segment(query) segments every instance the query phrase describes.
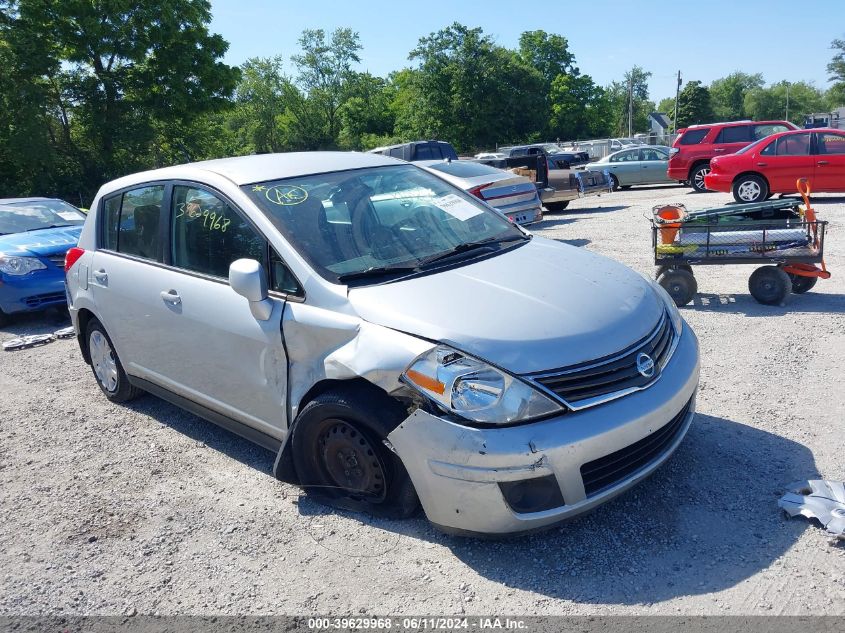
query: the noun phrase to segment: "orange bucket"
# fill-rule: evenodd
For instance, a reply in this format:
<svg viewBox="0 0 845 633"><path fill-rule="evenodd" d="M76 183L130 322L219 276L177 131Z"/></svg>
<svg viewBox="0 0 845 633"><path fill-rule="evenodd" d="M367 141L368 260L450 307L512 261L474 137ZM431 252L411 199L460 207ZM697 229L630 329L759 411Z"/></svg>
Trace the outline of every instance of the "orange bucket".
<svg viewBox="0 0 845 633"><path fill-rule="evenodd" d="M680 222L672 223L667 223L666 220L675 220L680 218L686 213L684 205L668 205L654 209L654 214L663 220L660 230L660 240L662 244L670 244L674 242L681 224Z"/></svg>

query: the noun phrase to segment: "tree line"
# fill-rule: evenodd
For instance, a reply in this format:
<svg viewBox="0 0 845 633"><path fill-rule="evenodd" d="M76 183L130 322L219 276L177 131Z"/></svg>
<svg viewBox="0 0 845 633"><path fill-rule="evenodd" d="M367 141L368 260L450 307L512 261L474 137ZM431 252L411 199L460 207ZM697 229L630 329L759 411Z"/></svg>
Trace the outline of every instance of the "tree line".
<svg viewBox="0 0 845 633"><path fill-rule="evenodd" d="M515 49L504 48L482 30L456 23L420 39L408 56L409 65L382 78L357 69L362 48L359 35L350 28L303 30L289 57L252 58L237 68L222 62L229 43L209 30L211 11L209 0L62 0L0 0L0 195L50 195L87 205L102 182L140 170L215 157L271 152L326 149L358 150L419 138L450 140L461 153L492 148L503 143L596 138L627 134L629 115L635 132L646 131L649 111L674 112L674 99L651 102L648 84L651 73L636 65L605 87L580 71L565 37L540 30L523 32ZM678 98L678 126L713 120L783 118L787 88L789 92L789 118L798 123L804 114L845 104L845 41L834 40L835 57L827 67L835 84L825 92L806 82L765 84L761 75L736 72L707 86L694 80L686 84Z"/></svg>

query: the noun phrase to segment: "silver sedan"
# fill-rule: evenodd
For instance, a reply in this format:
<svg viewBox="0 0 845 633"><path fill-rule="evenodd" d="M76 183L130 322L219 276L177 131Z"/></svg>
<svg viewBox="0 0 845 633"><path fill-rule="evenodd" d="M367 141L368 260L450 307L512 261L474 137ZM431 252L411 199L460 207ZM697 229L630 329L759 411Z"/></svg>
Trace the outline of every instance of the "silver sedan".
<svg viewBox="0 0 845 633"><path fill-rule="evenodd" d="M677 182L667 176L667 170L669 155L669 148L661 146L641 146L615 152L586 166L587 170L608 171L614 190L621 188L628 188L635 185L643 185L673 183Z"/></svg>

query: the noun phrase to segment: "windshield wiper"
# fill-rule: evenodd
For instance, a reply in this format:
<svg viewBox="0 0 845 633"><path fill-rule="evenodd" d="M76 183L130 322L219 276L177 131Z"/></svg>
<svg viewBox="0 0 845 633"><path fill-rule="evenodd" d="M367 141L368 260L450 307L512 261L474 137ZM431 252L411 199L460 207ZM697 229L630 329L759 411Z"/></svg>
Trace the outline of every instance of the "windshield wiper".
<svg viewBox="0 0 845 633"><path fill-rule="evenodd" d="M528 235L519 234L502 237L494 237L476 241L459 244L453 250L421 260L418 265L423 266L447 260L454 256L478 249L489 249L495 245L515 241L530 240L532 236Z"/></svg>
<svg viewBox="0 0 845 633"><path fill-rule="evenodd" d="M41 230L56 228L70 227L75 226L79 226L72 224L54 224L45 226L28 229L24 232L30 232L34 231Z"/></svg>
<svg viewBox="0 0 845 633"><path fill-rule="evenodd" d="M417 266L385 266L383 267L372 267L362 271L343 274L337 277L338 281L343 282L351 281L355 280L392 274L411 273L419 271Z"/></svg>

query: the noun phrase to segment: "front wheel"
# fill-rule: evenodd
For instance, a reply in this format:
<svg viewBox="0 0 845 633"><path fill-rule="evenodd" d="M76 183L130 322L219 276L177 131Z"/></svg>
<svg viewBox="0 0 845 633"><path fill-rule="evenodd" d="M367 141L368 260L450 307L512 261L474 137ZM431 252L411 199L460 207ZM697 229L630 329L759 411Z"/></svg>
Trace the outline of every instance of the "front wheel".
<svg viewBox="0 0 845 633"><path fill-rule="evenodd" d="M309 402L299 414L293 427L292 446L294 463L300 484L311 496L329 505L391 518L406 518L418 508L418 499L410 478L399 457L383 444L387 436L408 414L401 405L374 387L350 384L322 393Z"/></svg>
<svg viewBox="0 0 845 633"><path fill-rule="evenodd" d="M792 283L787 273L777 266L764 266L757 269L751 274L748 284L750 293L760 303L766 305L783 305L789 296L792 287Z"/></svg>
<svg viewBox="0 0 845 633"><path fill-rule="evenodd" d="M811 277L799 275L796 275L788 273L791 283L791 289L794 294L802 294L807 292L815 286L818 280L818 277Z"/></svg>
<svg viewBox="0 0 845 633"><path fill-rule="evenodd" d="M765 200L769 197L769 188L766 182L762 177L754 175L745 175L737 179L734 183L732 189L734 199L739 203L750 203L761 202Z"/></svg>
<svg viewBox="0 0 845 633"><path fill-rule="evenodd" d="M611 188L614 192L620 189L620 184L618 179L616 175L612 174L609 174Z"/></svg>
<svg viewBox="0 0 845 633"><path fill-rule="evenodd" d="M707 191L704 181L704 177L710 172L710 168L709 163L705 164L701 164L695 167L690 174L690 184L696 192L702 193Z"/></svg>
<svg viewBox="0 0 845 633"><path fill-rule="evenodd" d="M697 282L691 271L676 268L663 271L656 280L667 292L678 307L686 305L692 300L697 291Z"/></svg>

